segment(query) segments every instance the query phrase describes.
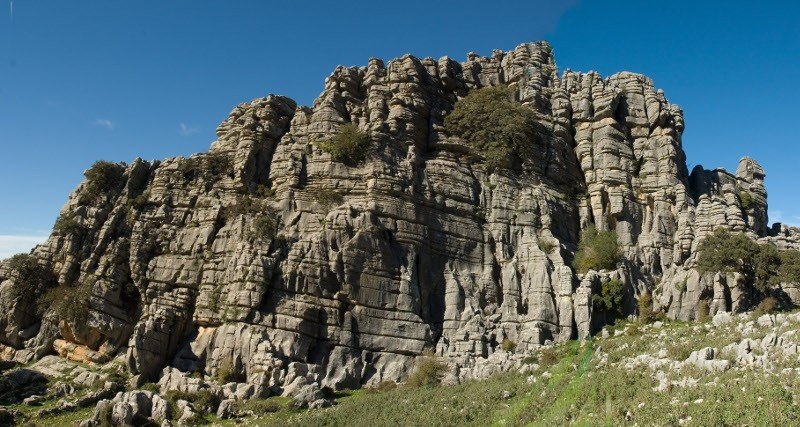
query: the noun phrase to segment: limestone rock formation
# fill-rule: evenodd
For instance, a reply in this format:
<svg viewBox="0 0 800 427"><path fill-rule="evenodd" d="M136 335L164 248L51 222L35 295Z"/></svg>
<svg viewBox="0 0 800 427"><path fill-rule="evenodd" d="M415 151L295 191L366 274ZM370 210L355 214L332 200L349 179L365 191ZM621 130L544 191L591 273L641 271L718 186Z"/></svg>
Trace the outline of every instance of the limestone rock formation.
<svg viewBox="0 0 800 427"><path fill-rule="evenodd" d="M432 351L450 361L454 382L489 374L495 365L513 367L514 356L500 344L509 340L520 355L545 343L586 336L592 329L592 296L604 281L619 280L625 285L626 313L634 313L638 294L652 291L657 307L673 318L693 319L699 299L711 297L713 312L737 310L741 276L703 275L693 268L698 242L720 225L796 249L797 233L781 227L768 228L764 170L752 159L743 158L735 174L698 167L689 174L682 145L683 114L646 76L625 72L605 78L596 73L558 72L550 45L539 41L485 57L470 53L466 62L406 56L387 62L372 58L364 67L338 67L326 80L324 90L311 107L299 106L288 97L272 95L237 106L220 126L208 154L115 165L121 184L96 195L85 181L70 196L61 213L72 225L58 229L32 254L59 284L86 291L79 318L64 318L10 292L18 279L6 262L0 270L0 357L25 362L53 353L90 365L120 359L139 384L155 380L163 390L207 389L224 400L288 393L306 397L306 405L324 406L324 388L339 389L406 379L418 355ZM457 100L472 90L506 84L548 130L548 137L536 147L530 171L487 171L458 138L447 134L442 122ZM590 224L615 232L624 256L618 271L577 275L571 266L581 229ZM366 159L357 165L336 161L316 144L350 122L375 137ZM124 420L137 415L163 419L163 405L144 392L131 392L103 402L97 412Z"/></svg>

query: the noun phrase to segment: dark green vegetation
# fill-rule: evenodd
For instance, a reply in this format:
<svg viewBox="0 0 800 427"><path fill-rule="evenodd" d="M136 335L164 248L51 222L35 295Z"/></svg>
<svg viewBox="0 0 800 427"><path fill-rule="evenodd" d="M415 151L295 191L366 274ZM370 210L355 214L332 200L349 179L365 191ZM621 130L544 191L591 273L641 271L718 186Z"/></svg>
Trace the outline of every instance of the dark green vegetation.
<svg viewBox="0 0 800 427"><path fill-rule="evenodd" d="M329 213L332 208L339 205L343 203L344 199L342 195L337 191L330 189L316 189L313 194L314 201L319 205L322 210L323 214Z"/></svg>
<svg viewBox="0 0 800 427"><path fill-rule="evenodd" d="M699 254L696 268L704 273L714 273L718 272L731 273L736 272L744 275L752 280L755 290L760 293L765 295L769 294L771 289L779 283L800 282L800 251L780 251L772 244L758 244L742 233L732 233L724 229L717 229L714 233L704 238L698 248Z"/></svg>
<svg viewBox="0 0 800 427"><path fill-rule="evenodd" d="M369 149L372 143L372 138L369 132L361 131L356 123L348 123L340 126L336 134L328 139L317 141L315 144L323 151L331 155L334 160L352 166L359 164L366 158Z"/></svg>
<svg viewBox="0 0 800 427"><path fill-rule="evenodd" d="M100 160L95 162L89 169L83 173L87 181L83 191L80 197L80 202L84 204L90 203L118 187L123 183L124 173L124 167L115 163Z"/></svg>
<svg viewBox="0 0 800 427"><path fill-rule="evenodd" d="M578 273L585 273L591 270L611 270L615 269L620 257L616 234L613 230L605 231L598 231L594 225L590 225L581 231L579 245L573 262L573 266Z"/></svg>
<svg viewBox="0 0 800 427"><path fill-rule="evenodd" d="M665 316L661 313L657 312L653 310L653 301L651 293L646 291L640 294L637 300L637 304L638 318L639 322L644 324L651 323L657 320L663 320Z"/></svg>
<svg viewBox="0 0 800 427"><path fill-rule="evenodd" d="M11 299L18 299L25 305L36 303L41 300L48 290L55 282L55 278L50 270L40 265L34 256L27 254L18 254L9 259L7 266L12 273L14 280L13 286L8 289Z"/></svg>
<svg viewBox="0 0 800 427"><path fill-rule="evenodd" d="M57 219L53 227L54 232L64 236L73 235L80 235L88 229L86 227L78 222L73 215L67 214L61 214Z"/></svg>
<svg viewBox="0 0 800 427"><path fill-rule="evenodd" d="M447 132L464 140L484 159L488 171L517 168L533 158L535 145L544 143L546 132L544 126L539 123L533 110L513 100L515 94L513 89L503 86L497 86L470 91L468 95L456 101L453 111L446 117L444 122Z"/></svg>
<svg viewBox="0 0 800 427"><path fill-rule="evenodd" d="M432 355L427 355L417 359L414 371L407 380L408 387L429 387L438 385L444 376L449 370L449 366Z"/></svg>
<svg viewBox="0 0 800 427"><path fill-rule="evenodd" d="M554 252L558 245L557 244L547 240L541 238L537 240L537 245L540 250L547 254L550 254Z"/></svg>
<svg viewBox="0 0 800 427"><path fill-rule="evenodd" d="M619 318L623 316L623 309L624 287L621 281L614 279L601 284L600 294L593 294L592 297L594 308L603 312L607 315L613 318Z"/></svg>
<svg viewBox="0 0 800 427"><path fill-rule="evenodd" d="M230 155L219 153L210 153L205 155L189 157L180 161L177 167L178 172L185 182L190 182L198 178L202 178L207 181L212 182L217 181L226 175L233 177L234 172L232 159Z"/></svg>

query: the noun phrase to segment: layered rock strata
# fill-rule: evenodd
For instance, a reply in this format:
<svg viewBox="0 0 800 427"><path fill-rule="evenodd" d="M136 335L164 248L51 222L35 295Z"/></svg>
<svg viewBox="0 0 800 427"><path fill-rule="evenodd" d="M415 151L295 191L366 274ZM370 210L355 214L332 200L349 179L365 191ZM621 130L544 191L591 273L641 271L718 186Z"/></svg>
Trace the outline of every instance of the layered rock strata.
<svg viewBox="0 0 800 427"><path fill-rule="evenodd" d="M605 78L596 73L558 72L550 45L539 41L485 57L470 53L466 62L405 56L386 63L374 58L364 67L338 67L326 80L324 90L311 107L299 106L287 97L272 95L237 106L220 126L208 154L118 165L125 183L87 203L87 183L80 184L61 211L79 226L56 232L32 253L61 285L88 284L85 319L69 322L13 297L14 272L0 267L0 340L3 358L27 362L51 353L86 363L103 363L117 357L139 383L160 380L161 390L186 388L193 372L207 378L232 371L230 396L253 397L324 386L336 389L405 379L418 355L433 352L451 361L453 382L486 374L515 365L503 342L514 342L519 355L548 342L586 336L592 329L592 295L603 282L616 277L625 284L627 312L633 313L640 292L653 292L657 307L673 318L692 319L700 298L713 298L712 311L737 310L742 280L734 275L703 276L692 268L699 240L719 226L796 246L796 232L768 227L764 171L754 160L743 158L735 174L698 167L689 174L682 146L683 114L646 76L625 72ZM463 141L446 133L442 122L457 100L473 90L498 84L513 87L518 101L532 108L549 135L537 146L530 170L488 172ZM580 230L590 224L615 232L624 256L619 271L576 275L571 266ZM314 144L351 122L375 137L366 161L354 166L336 161ZM275 215L277 233L255 234L259 217ZM132 393L112 404L124 419L139 397Z"/></svg>

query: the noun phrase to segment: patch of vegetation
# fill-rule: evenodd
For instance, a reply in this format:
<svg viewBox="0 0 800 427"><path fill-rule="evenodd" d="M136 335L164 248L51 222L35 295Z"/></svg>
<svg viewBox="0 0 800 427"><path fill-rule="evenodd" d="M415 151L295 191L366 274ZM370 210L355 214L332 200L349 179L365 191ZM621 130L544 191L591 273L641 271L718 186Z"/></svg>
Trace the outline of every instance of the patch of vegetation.
<svg viewBox="0 0 800 427"><path fill-rule="evenodd" d="M255 187L254 196L265 199L273 198L275 195L275 193L269 185L260 184Z"/></svg>
<svg viewBox="0 0 800 427"><path fill-rule="evenodd" d="M697 303L696 312L696 321L702 323L706 323L711 320L710 313L710 305L708 300L702 299Z"/></svg>
<svg viewBox="0 0 800 427"><path fill-rule="evenodd" d="M601 284L601 290L599 294L592 295L592 299L594 308L616 318L621 318L623 314L624 287L621 281L614 279Z"/></svg>
<svg viewBox="0 0 800 427"><path fill-rule="evenodd" d="M40 265L36 257L29 254L16 254L7 261L7 267L14 278L13 286L8 289L12 299L17 299L25 305L31 304L39 300L56 281L54 274L48 269Z"/></svg>
<svg viewBox="0 0 800 427"><path fill-rule="evenodd" d="M431 387L439 385L443 377L449 370L449 366L445 363L441 361L433 355L417 357L415 370L408 378L406 382L407 386L416 388L423 387Z"/></svg>
<svg viewBox="0 0 800 427"><path fill-rule="evenodd" d="M594 225L590 225L581 231L579 245L574 260L573 265L578 273L585 273L591 270L611 270L615 269L620 257L616 234L613 230L605 231L598 231Z"/></svg>
<svg viewBox="0 0 800 427"><path fill-rule="evenodd" d="M261 239L273 239L277 234L278 228L277 213L273 212L268 212L257 216L253 221L252 228L253 237Z"/></svg>
<svg viewBox="0 0 800 427"><path fill-rule="evenodd" d="M686 292L688 288L688 278L689 277L685 278L680 282L675 284L675 289L682 293Z"/></svg>
<svg viewBox="0 0 800 427"><path fill-rule="evenodd" d="M769 289L781 282L800 279L800 253L796 251L778 251L774 245L768 243L759 245L744 234L738 233L731 233L724 229L717 229L714 233L703 239L698 248L698 254L697 269L703 273L714 273L718 272L729 273L736 272L744 275L752 280L755 290L764 295L769 294Z"/></svg>
<svg viewBox="0 0 800 427"><path fill-rule="evenodd" d="M785 283L800 283L800 251L789 250L779 252L780 260L780 266L778 269L778 277L780 282Z"/></svg>
<svg viewBox="0 0 800 427"><path fill-rule="evenodd" d="M41 315L48 311L53 312L58 319L70 322L80 322L85 321L89 313L88 306L94 284L94 280L88 279L74 286L62 285L49 289L42 297L37 300L37 312Z"/></svg>
<svg viewBox="0 0 800 427"><path fill-rule="evenodd" d="M69 214L61 214L57 219L53 227L53 231L63 236L76 235L81 235L87 231L87 227L82 224L75 219L75 215Z"/></svg>
<svg viewBox="0 0 800 427"><path fill-rule="evenodd" d="M262 415L277 412L288 408L285 403L273 398L274 399L253 399L245 401L237 401L235 405L237 412L242 412L249 411L256 415Z"/></svg>
<svg viewBox="0 0 800 427"><path fill-rule="evenodd" d="M235 382L239 377L234 368L233 363L229 360L224 360L217 368L216 377L218 384L223 385L231 382Z"/></svg>
<svg viewBox="0 0 800 427"><path fill-rule="evenodd" d="M372 138L369 132L361 131L356 123L348 123L340 126L336 134L330 138L325 140L316 141L315 145L325 152L331 155L334 160L340 162L353 166L359 164L366 158L369 148L372 143Z"/></svg>
<svg viewBox="0 0 800 427"><path fill-rule="evenodd" d="M133 209L140 210L144 209L149 206L153 204L153 203L149 201L150 193L147 191L145 191L135 197L131 200L130 205Z"/></svg>
<svg viewBox="0 0 800 427"><path fill-rule="evenodd" d="M377 393L387 392L395 389L399 386L395 381L386 380L379 383L373 386L368 388L369 391Z"/></svg>
<svg viewBox="0 0 800 427"><path fill-rule="evenodd" d="M227 154L217 153L209 153L205 159L205 170L207 174L214 178L220 178L225 175L232 176L234 175L233 162L231 156Z"/></svg>
<svg viewBox="0 0 800 427"><path fill-rule="evenodd" d="M87 182L80 196L79 202L83 204L88 204L111 191L117 188L123 183L124 173L123 167L115 163L101 160L96 162L88 169L84 173Z"/></svg>
<svg viewBox="0 0 800 427"><path fill-rule="evenodd" d="M514 341L509 339L504 339L501 344L501 347L504 351L509 352L514 352L518 344Z"/></svg>
<svg viewBox="0 0 800 427"><path fill-rule="evenodd" d="M752 195L751 195L748 191L744 190L739 193L739 197L741 202L741 206L744 211L748 211L752 205L753 201Z"/></svg>
<svg viewBox="0 0 800 427"><path fill-rule="evenodd" d="M202 178L212 181L217 181L226 175L232 177L234 173L232 159L230 155L222 153L209 153L207 154L194 156L180 160L177 166L177 171L185 182L190 182L198 178Z"/></svg>
<svg viewBox="0 0 800 427"><path fill-rule="evenodd" d="M489 172L499 169L511 169L521 166L533 158L535 145L542 143L546 137L545 127L536 120L536 115L532 109L513 100L514 90L505 86L498 86L473 90L465 97L456 101L453 111L444 119L445 130L450 134L461 138L470 144L485 160L486 167Z"/></svg>
<svg viewBox="0 0 800 427"><path fill-rule="evenodd" d="M537 245L539 249L543 252L547 254L551 254L556 249L557 245L551 241L541 238L537 240Z"/></svg>
<svg viewBox="0 0 800 427"><path fill-rule="evenodd" d="M316 190L313 194L314 201L319 205L326 214L334 207L339 205L343 203L344 199L342 195L337 191L333 189L326 189L324 188Z"/></svg>
<svg viewBox="0 0 800 427"><path fill-rule="evenodd" d="M653 310L653 299L651 294L648 290L639 295L637 302L638 318L639 323L644 324L652 323L658 320L662 320L664 317L663 313L659 313Z"/></svg>
<svg viewBox="0 0 800 427"><path fill-rule="evenodd" d="M774 312L777 307L778 303L777 299L773 297L766 297L758 304L756 308L753 312L753 316L759 317L765 314L770 314Z"/></svg>
<svg viewBox="0 0 800 427"><path fill-rule="evenodd" d="M227 221L234 219L241 215L255 215L260 213L264 213L270 210L270 206L265 201L246 195L241 195L236 198L236 203L223 208L222 217Z"/></svg>
<svg viewBox="0 0 800 427"><path fill-rule="evenodd" d="M193 393L184 392L175 390L170 390L163 395L164 399L168 402L173 409L172 413L178 415L177 406L177 400L184 400L193 404L195 408L202 412L209 412L219 403L217 397L208 390L203 389Z"/></svg>

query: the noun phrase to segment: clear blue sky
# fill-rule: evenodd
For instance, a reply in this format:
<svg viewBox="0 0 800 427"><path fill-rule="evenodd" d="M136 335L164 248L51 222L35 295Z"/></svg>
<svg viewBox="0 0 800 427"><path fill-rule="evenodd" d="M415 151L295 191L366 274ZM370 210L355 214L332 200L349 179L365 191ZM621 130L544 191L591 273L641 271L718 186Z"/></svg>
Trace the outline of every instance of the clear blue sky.
<svg viewBox="0 0 800 427"><path fill-rule="evenodd" d="M448 55L462 61L469 50L488 56L493 48L511 49L521 42L546 39L553 44L560 69L595 70L607 75L624 70L647 74L686 115L684 146L690 165L735 169L739 158L749 154L766 167L771 219L800 225L800 203L795 196L800 175L797 106L800 95L800 6L795 2L702 2L504 1L304 2L175 0L165 1L66 1L0 0L0 254L30 245L33 240L48 233L61 205L82 177L82 171L97 159L130 161L138 156L153 159L205 151L214 137L215 127L237 103L272 93L284 94L308 105L322 91L324 78L338 65L364 65L371 56L389 59L409 53L422 57Z"/></svg>

